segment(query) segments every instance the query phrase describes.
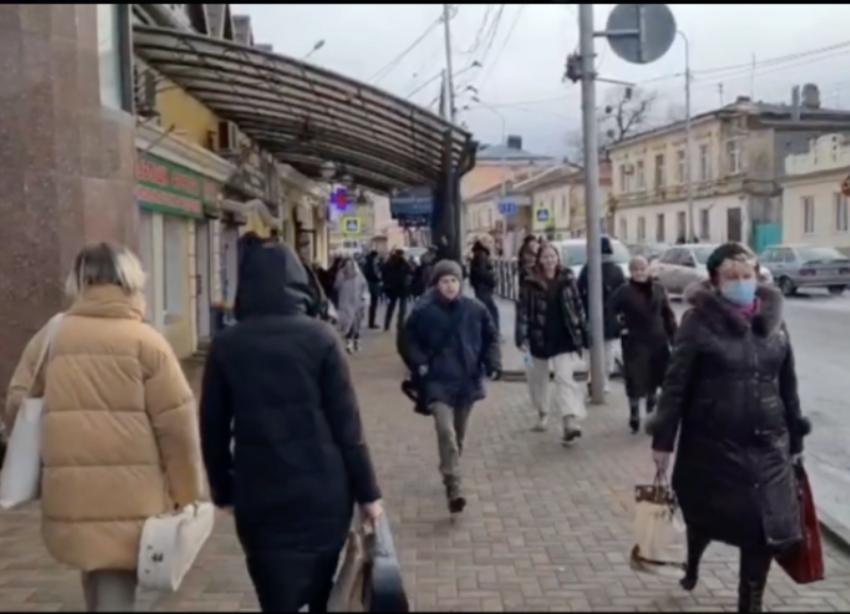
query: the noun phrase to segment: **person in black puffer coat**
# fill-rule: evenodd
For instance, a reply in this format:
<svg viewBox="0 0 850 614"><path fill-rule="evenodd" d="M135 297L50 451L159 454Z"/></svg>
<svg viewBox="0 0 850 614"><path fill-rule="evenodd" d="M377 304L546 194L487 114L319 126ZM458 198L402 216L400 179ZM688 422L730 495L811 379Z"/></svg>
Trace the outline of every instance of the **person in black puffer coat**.
<svg viewBox="0 0 850 614"><path fill-rule="evenodd" d="M647 423L659 475L664 475L679 434L672 484L687 526L688 559L682 586L690 591L697 583L699 561L709 542L718 541L740 548L739 612L759 612L771 562L777 554L798 545L802 538L800 510L794 465L803 453L803 439L811 427L800 411L793 347L782 315L783 299L776 287L758 284L753 253L740 243L727 243L717 248L707 261L709 280L686 288L685 299L693 306L685 314L676 335L672 359L666 375L656 413Z"/></svg>
<svg viewBox="0 0 850 614"><path fill-rule="evenodd" d="M457 513L464 509L466 502L461 489L459 462L469 417L474 403L485 397L483 380L486 375L498 380L501 373L501 358L498 334L486 309L480 302L465 296L461 292L462 271L458 262L443 260L433 267L432 286L414 307L405 324L404 333L405 344L403 359L418 381L420 401L431 410L435 420L438 437L440 464L450 512Z"/></svg>
<svg viewBox="0 0 850 614"><path fill-rule="evenodd" d="M236 303L238 324L218 334L212 342L203 376L200 414L202 450L214 505L234 512L237 535L245 553L248 567L263 612L295 612L308 603L311 611L324 611L341 551L347 539L355 503L360 504L366 518L374 521L382 514L381 497L360 420L359 409L346 358L337 334L326 324L306 314L314 299L306 270L295 253L280 245L256 249L242 265Z"/></svg>
<svg viewBox="0 0 850 614"><path fill-rule="evenodd" d="M482 302L489 311L497 330L500 330L500 322L499 311L494 299L494 295L497 285L497 279L495 267L491 259L490 249L480 241L476 241L472 249L473 256L470 266L470 283L476 298Z"/></svg>

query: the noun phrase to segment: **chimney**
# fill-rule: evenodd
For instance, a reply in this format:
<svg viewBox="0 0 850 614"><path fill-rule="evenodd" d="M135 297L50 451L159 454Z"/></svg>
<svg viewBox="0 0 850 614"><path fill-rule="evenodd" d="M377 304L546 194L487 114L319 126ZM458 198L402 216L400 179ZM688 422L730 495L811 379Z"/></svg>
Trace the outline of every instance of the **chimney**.
<svg viewBox="0 0 850 614"><path fill-rule="evenodd" d="M742 95L737 97L735 103L738 104L747 103L751 102L751 97Z"/></svg>
<svg viewBox="0 0 850 614"><path fill-rule="evenodd" d="M819 89L817 85L810 83L806 83L802 89L802 106L806 109L821 109L821 102Z"/></svg>
<svg viewBox="0 0 850 614"><path fill-rule="evenodd" d="M801 92L799 86L794 86L792 89L792 121L800 121L801 117L801 110L800 106L801 102Z"/></svg>
<svg viewBox="0 0 850 614"><path fill-rule="evenodd" d="M506 141L506 145L508 149L517 150L522 150L522 137L518 135L508 135Z"/></svg>
<svg viewBox="0 0 850 614"><path fill-rule="evenodd" d="M262 43L260 44L255 45L255 48L259 50L271 53L273 52L273 45L271 44Z"/></svg>

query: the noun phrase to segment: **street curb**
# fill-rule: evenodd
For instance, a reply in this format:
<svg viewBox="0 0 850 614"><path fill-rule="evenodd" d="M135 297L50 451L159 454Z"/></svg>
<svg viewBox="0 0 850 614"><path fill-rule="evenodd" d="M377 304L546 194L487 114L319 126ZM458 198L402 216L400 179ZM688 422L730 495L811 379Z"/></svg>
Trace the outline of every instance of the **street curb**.
<svg viewBox="0 0 850 614"><path fill-rule="evenodd" d="M837 548L847 555L850 555L850 528L845 527L820 507L816 506L820 527L823 535Z"/></svg>

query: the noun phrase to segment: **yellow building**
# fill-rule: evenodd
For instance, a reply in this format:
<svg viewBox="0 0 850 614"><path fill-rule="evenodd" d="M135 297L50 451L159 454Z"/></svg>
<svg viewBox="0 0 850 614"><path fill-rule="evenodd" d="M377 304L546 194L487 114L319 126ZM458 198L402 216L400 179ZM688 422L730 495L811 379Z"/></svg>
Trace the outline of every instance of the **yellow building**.
<svg viewBox="0 0 850 614"><path fill-rule="evenodd" d="M850 219L848 215L848 199L842 191L842 187L850 176L850 140L846 135L830 134L812 141L809 151L785 157L785 177L783 181L782 210L783 225L782 242L786 243L834 247L850 255Z"/></svg>

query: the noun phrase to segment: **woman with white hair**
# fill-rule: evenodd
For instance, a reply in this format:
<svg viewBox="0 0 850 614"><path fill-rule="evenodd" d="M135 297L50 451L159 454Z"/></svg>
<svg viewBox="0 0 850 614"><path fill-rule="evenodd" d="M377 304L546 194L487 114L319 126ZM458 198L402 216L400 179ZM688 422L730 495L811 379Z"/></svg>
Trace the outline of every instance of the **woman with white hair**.
<svg viewBox="0 0 850 614"><path fill-rule="evenodd" d="M367 302L368 285L358 265L353 258L346 257L339 266L334 283L334 291L337 301L338 327L346 343L346 352L352 353L360 350L360 329Z"/></svg>
<svg viewBox="0 0 850 614"><path fill-rule="evenodd" d="M132 611L135 600L137 565L142 528L146 519L198 501L203 494L198 419L193 393L167 340L143 321L145 273L137 257L124 247L101 243L85 247L77 256L65 286L72 303L54 324L47 361L36 373L37 359L47 338L47 325L29 341L9 387L3 419L11 433L20 406L27 396L45 399L42 433L43 474L41 483L42 535L48 552L59 562L82 571L86 611Z"/></svg>

